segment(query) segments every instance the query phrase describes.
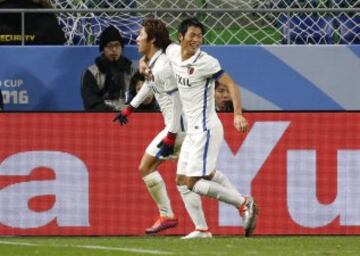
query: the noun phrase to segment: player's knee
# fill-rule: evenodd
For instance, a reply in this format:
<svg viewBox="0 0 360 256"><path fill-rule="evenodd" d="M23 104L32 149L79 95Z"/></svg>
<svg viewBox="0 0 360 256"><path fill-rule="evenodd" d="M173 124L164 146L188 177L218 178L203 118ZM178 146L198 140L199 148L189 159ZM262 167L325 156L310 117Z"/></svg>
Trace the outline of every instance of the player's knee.
<svg viewBox="0 0 360 256"><path fill-rule="evenodd" d="M152 172L150 168L147 166L143 164L140 164L138 168L139 171L143 177L147 175Z"/></svg>
<svg viewBox="0 0 360 256"><path fill-rule="evenodd" d="M208 177L207 175L208 179L208 180L212 180L215 175L217 171L215 170L213 170L213 173L212 171Z"/></svg>
<svg viewBox="0 0 360 256"><path fill-rule="evenodd" d="M188 183L186 184L188 189L191 191L193 190L193 186L195 185Z"/></svg>
<svg viewBox="0 0 360 256"><path fill-rule="evenodd" d="M186 185L186 176L184 175L177 175L175 180L176 182L176 184L177 186Z"/></svg>
<svg viewBox="0 0 360 256"><path fill-rule="evenodd" d="M186 184L189 190L193 191L193 189L197 181L198 180L193 179L189 178L191 179L187 179Z"/></svg>

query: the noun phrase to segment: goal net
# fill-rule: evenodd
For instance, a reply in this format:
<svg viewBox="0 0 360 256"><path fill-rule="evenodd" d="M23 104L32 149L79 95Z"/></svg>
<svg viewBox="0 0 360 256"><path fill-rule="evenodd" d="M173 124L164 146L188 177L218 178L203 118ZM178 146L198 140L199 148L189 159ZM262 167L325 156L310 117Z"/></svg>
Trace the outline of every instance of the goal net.
<svg viewBox="0 0 360 256"><path fill-rule="evenodd" d="M58 14L58 19L66 35L68 43L78 45L96 44L102 30L111 24L118 27L127 43L133 44L143 20L147 18L154 17L161 19L167 24L173 39L176 39L176 30L181 20L189 16L195 16L203 22L207 29L206 37L206 44L335 44L339 43L344 44L360 43L360 0L196 0L192 1L174 0L49 0L55 9L76 9L80 10L95 9L105 9L110 11L102 12L71 12ZM161 11L165 9L169 11Z"/></svg>

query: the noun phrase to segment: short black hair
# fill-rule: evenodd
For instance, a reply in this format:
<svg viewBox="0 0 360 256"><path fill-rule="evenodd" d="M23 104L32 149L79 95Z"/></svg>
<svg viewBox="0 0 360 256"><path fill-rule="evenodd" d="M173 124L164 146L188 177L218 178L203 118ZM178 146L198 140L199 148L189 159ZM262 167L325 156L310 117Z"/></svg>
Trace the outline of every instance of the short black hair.
<svg viewBox="0 0 360 256"><path fill-rule="evenodd" d="M201 29L203 36L205 33L205 28L203 24L196 18L194 17L190 17L192 18L188 18L182 21L178 28L178 33L184 36L186 33L188 29L188 28L192 26L197 27Z"/></svg>

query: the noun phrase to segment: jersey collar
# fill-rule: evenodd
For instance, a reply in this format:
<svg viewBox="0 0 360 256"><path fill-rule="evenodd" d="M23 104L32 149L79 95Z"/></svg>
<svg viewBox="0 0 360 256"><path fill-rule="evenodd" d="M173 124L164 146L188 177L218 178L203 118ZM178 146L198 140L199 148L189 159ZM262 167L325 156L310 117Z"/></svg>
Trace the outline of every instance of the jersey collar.
<svg viewBox="0 0 360 256"><path fill-rule="evenodd" d="M195 63L197 61L201 54L201 52L200 47L195 53L195 54L188 59L182 62L183 65L191 65Z"/></svg>
<svg viewBox="0 0 360 256"><path fill-rule="evenodd" d="M162 54L162 50L158 50L152 57L149 62L149 68L151 69L155 64L161 54Z"/></svg>

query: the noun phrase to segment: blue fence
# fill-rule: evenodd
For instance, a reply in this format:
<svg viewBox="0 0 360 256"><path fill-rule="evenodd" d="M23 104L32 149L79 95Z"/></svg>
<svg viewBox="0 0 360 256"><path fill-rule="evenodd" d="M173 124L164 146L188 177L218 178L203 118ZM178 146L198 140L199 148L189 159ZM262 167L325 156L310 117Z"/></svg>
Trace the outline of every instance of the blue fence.
<svg viewBox="0 0 360 256"><path fill-rule="evenodd" d="M360 46L335 46L325 45L323 46L205 46L203 49L218 58L226 71L230 73L241 87L244 107L248 110L360 110L360 78ZM79 111L83 110L80 92L80 81L83 70L93 62L98 53L98 47L30 46L26 47L2 46L0 50L0 87L3 93L6 110L21 111ZM135 46L128 46L125 50L125 55L136 62L139 57Z"/></svg>

